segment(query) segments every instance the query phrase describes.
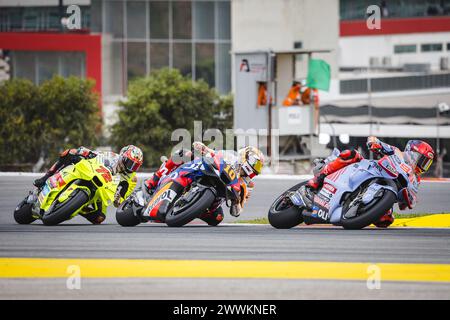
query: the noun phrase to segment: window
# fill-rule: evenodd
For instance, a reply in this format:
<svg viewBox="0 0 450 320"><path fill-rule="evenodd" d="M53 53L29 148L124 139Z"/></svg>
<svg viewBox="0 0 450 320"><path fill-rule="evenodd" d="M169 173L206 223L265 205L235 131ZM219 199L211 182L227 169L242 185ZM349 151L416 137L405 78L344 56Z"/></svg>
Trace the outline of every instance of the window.
<svg viewBox="0 0 450 320"><path fill-rule="evenodd" d="M216 2L217 9L218 15L217 14L218 20L218 24L217 22L218 30L218 38L220 39L227 40L231 39L231 25L230 6L230 2L223 2L219 1L221 2Z"/></svg>
<svg viewBox="0 0 450 320"><path fill-rule="evenodd" d="M51 79L54 75L58 74L58 53L54 52L38 52L37 55L38 80L38 85L47 80Z"/></svg>
<svg viewBox="0 0 450 320"><path fill-rule="evenodd" d="M173 14L172 12L173 20L173 39L191 39L192 35L191 34L192 25L191 18L191 2L174 1L172 4Z"/></svg>
<svg viewBox="0 0 450 320"><path fill-rule="evenodd" d="M101 32L102 30L102 14L103 2L101 1L92 1L91 4L91 31L96 32Z"/></svg>
<svg viewBox="0 0 450 320"><path fill-rule="evenodd" d="M169 44L167 43L151 43L150 46L150 59L151 69L150 71L164 67L168 67L169 65Z"/></svg>
<svg viewBox="0 0 450 320"><path fill-rule="evenodd" d="M231 81L230 83L231 75L231 53L230 55L231 48L231 44L226 43L224 44L217 44L216 49L218 52L217 57L216 72L218 73L217 78L217 82L216 87L219 92L223 93L227 93L231 91Z"/></svg>
<svg viewBox="0 0 450 320"><path fill-rule="evenodd" d="M421 47L421 51L424 52L429 52L442 51L443 47L444 46L440 43L436 43L432 44L422 44Z"/></svg>
<svg viewBox="0 0 450 320"><path fill-rule="evenodd" d="M60 75L64 77L75 76L85 78L85 52L62 52L60 55L61 61L60 65L61 65Z"/></svg>
<svg viewBox="0 0 450 320"><path fill-rule="evenodd" d="M228 93L231 88L231 57L229 53L231 49L231 0L91 0L90 13L91 30L108 34L104 39L104 54L108 55L103 70L103 81L104 95L126 94L127 82L135 78L144 76L149 72L165 67L177 68L184 75L190 75L196 79L203 79L211 86L215 87L221 93ZM0 29L3 28L3 12L0 12Z"/></svg>
<svg viewBox="0 0 450 320"><path fill-rule="evenodd" d="M24 78L29 80L34 83L36 79L36 55L34 52L20 51L12 51L11 58L12 63L13 73L12 72L14 78Z"/></svg>
<svg viewBox="0 0 450 320"><path fill-rule="evenodd" d="M64 77L75 76L83 78L85 77L85 52L67 52L63 51L59 52L37 51L36 52L24 51L12 51L11 56L12 74L13 78L24 78L29 80L36 84L40 84L46 80L50 79L55 75L60 75Z"/></svg>
<svg viewBox="0 0 450 320"><path fill-rule="evenodd" d="M132 1L127 3L127 38L143 39L147 38L146 37L146 3L142 1Z"/></svg>
<svg viewBox="0 0 450 320"><path fill-rule="evenodd" d="M447 47L446 45L447 51L450 51L450 43L447 43Z"/></svg>
<svg viewBox="0 0 450 320"><path fill-rule="evenodd" d="M193 2L194 10L194 15L195 19L194 24L194 39L214 39L215 31L214 6L214 2Z"/></svg>
<svg viewBox="0 0 450 320"><path fill-rule="evenodd" d="M394 53L398 54L407 53L413 53L417 52L417 45L395 45L394 48Z"/></svg>
<svg viewBox="0 0 450 320"><path fill-rule="evenodd" d="M105 32L112 34L114 38L123 38L124 34L123 30L124 28L123 24L124 24L123 14L124 10L123 1L104 1L105 11Z"/></svg>
<svg viewBox="0 0 450 320"><path fill-rule="evenodd" d="M303 47L302 41L295 41L294 44L294 49L302 49Z"/></svg>
<svg viewBox="0 0 450 320"><path fill-rule="evenodd" d="M137 77L141 77L145 76L147 72L146 67L147 63L146 62L147 58L146 47L146 42L127 42L127 75L129 81Z"/></svg>
<svg viewBox="0 0 450 320"><path fill-rule="evenodd" d="M214 48L214 44L206 43L198 43L195 45L196 59L196 79L202 79L206 81L211 87L215 87L215 71Z"/></svg>
<svg viewBox="0 0 450 320"><path fill-rule="evenodd" d="M169 39L169 2L155 1L157 2L149 2L149 7L150 29L150 39Z"/></svg>
<svg viewBox="0 0 450 320"><path fill-rule="evenodd" d="M112 42L111 47L111 53L110 66L108 76L106 79L110 86L107 92L110 94L119 94L121 95L125 93L124 87L126 86L124 78L125 77L124 70L124 55L125 47L124 49L125 44L122 42Z"/></svg>
<svg viewBox="0 0 450 320"><path fill-rule="evenodd" d="M185 75L192 74L192 47L191 43L173 43L173 67L179 69L182 74Z"/></svg>

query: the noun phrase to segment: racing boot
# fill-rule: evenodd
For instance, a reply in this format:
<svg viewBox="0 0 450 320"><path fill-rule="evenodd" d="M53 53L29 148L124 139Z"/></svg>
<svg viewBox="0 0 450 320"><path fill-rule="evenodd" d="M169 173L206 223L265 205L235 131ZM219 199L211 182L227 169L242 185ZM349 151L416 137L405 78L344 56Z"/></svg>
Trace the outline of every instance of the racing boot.
<svg viewBox="0 0 450 320"><path fill-rule="evenodd" d="M208 225L212 226L216 226L222 222L224 218L223 210L222 207L219 206L218 208L210 210L204 214L200 216L200 219L207 223Z"/></svg>
<svg viewBox="0 0 450 320"><path fill-rule="evenodd" d="M355 150L343 150L336 159L326 164L320 161L315 162L315 166L313 169L314 177L308 181L307 186L314 190L318 190L322 187L325 177L336 172L341 169L351 164L361 161L363 158L359 152Z"/></svg>
<svg viewBox="0 0 450 320"><path fill-rule="evenodd" d="M393 215L393 209L391 208L382 216L378 222L374 223L375 226L379 228L386 228L391 225L394 221L395 219Z"/></svg>
<svg viewBox="0 0 450 320"><path fill-rule="evenodd" d="M86 219L93 224L97 225L102 223L106 218L106 215L102 212L101 207L101 203L99 203L98 206L98 210L94 211L94 209L92 206L88 206L82 209L82 211L80 215Z"/></svg>
<svg viewBox="0 0 450 320"><path fill-rule="evenodd" d="M88 156L92 157L96 155L88 149L84 148L83 146L78 149L67 149L60 154L59 158L52 166L42 178L36 179L33 183L36 187L40 188L44 185L46 180L54 174L65 166L72 162L75 163L79 160L78 153L82 156Z"/></svg>
<svg viewBox="0 0 450 320"><path fill-rule="evenodd" d="M53 173L47 172L43 177L36 179L32 184L38 188L44 187L43 186L48 178L53 175Z"/></svg>
<svg viewBox="0 0 450 320"><path fill-rule="evenodd" d="M32 183L38 188L40 188L45 184L46 180L57 172L57 167L61 166L60 165L59 161L58 161L47 171L43 177L37 179Z"/></svg>

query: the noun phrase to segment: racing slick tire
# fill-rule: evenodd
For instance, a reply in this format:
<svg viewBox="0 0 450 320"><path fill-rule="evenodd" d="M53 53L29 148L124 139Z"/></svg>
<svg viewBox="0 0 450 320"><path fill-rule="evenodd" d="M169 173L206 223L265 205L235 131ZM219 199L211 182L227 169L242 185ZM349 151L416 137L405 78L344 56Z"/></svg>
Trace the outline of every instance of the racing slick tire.
<svg viewBox="0 0 450 320"><path fill-rule="evenodd" d="M350 219L345 219L345 213L342 217L340 222L344 229L350 229L354 230L361 229L379 220L386 212L392 208L395 203L397 199L396 195L391 191L383 189L383 194L367 211L362 214Z"/></svg>
<svg viewBox="0 0 450 320"><path fill-rule="evenodd" d="M302 209L294 205L284 208L280 206L281 202L289 191L295 191L308 182L304 181L292 187L284 192L274 201L269 210L268 215L268 219L270 224L274 227L278 229L289 229L298 225L303 222Z"/></svg>
<svg viewBox="0 0 450 320"><path fill-rule="evenodd" d="M141 223L141 220L134 214L132 201L125 200L122 203L119 207L116 212L116 220L121 226L128 227L132 227L137 225Z"/></svg>
<svg viewBox="0 0 450 320"><path fill-rule="evenodd" d="M70 219L71 215L82 207L89 199L88 195L85 191L81 190L75 190L70 196L70 198L62 203L57 202L50 212L45 213L42 218L44 225L51 226L56 225L60 223ZM57 199L54 201L58 201Z"/></svg>
<svg viewBox="0 0 450 320"><path fill-rule="evenodd" d="M32 203L27 203L24 199L23 201L19 203L14 212L14 217L15 221L19 224L29 224L35 221L37 219L32 216Z"/></svg>
<svg viewBox="0 0 450 320"><path fill-rule="evenodd" d="M177 210L176 204L174 208L170 209L165 218L165 223L170 227L180 227L190 222L196 218L202 213L204 212L212 205L216 198L216 196L212 190L208 188L205 188L200 191L192 200L184 206Z"/></svg>

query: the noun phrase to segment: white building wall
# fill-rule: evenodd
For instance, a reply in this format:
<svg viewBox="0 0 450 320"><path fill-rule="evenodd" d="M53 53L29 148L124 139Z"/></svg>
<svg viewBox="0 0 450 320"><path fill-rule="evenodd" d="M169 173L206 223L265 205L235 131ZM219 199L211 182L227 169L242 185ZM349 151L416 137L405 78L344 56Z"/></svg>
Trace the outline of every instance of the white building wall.
<svg viewBox="0 0 450 320"><path fill-rule="evenodd" d="M339 66L344 67L351 67L356 66L361 67L365 67L369 65L370 57L378 57L381 64L383 57L391 57L392 66L401 66L407 63L430 63L433 70L438 70L440 66L440 61L441 57L450 57L450 51L446 51L447 43L450 43L450 32L439 32L437 33L425 33L405 34L370 36L361 36L341 37L339 40ZM394 45L410 45L417 44L417 53L404 53L398 54L394 53ZM443 45L443 51L437 52L421 52L420 44L429 44L440 43Z"/></svg>
<svg viewBox="0 0 450 320"><path fill-rule="evenodd" d="M294 42L301 41L304 49L333 49L332 53L313 55L326 61L331 65L332 78L336 78L338 73L337 55L339 32L339 2L327 0L232 0L232 51L262 50L269 49L278 50L289 50L294 49Z"/></svg>

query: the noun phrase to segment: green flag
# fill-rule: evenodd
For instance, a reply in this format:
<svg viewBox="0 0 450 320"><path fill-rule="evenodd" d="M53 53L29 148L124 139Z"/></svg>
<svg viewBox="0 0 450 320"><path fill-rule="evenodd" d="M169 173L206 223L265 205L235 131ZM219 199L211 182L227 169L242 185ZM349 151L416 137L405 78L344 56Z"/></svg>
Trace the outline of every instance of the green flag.
<svg viewBox="0 0 450 320"><path fill-rule="evenodd" d="M311 88L318 89L326 91L329 91L331 73L329 64L323 60L317 59L312 59L309 61L307 81L307 86Z"/></svg>

